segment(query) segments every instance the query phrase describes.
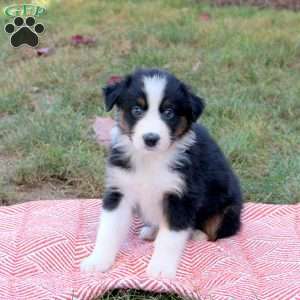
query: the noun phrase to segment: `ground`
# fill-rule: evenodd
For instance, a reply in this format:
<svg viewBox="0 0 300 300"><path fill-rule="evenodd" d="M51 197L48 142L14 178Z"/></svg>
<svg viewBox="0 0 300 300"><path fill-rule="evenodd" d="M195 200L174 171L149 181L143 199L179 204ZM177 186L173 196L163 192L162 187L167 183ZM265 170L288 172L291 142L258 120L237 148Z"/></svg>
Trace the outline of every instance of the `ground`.
<svg viewBox="0 0 300 300"><path fill-rule="evenodd" d="M109 116L104 110L101 88L111 75L123 75L137 67L157 67L166 68L191 85L197 93L205 98L207 106L201 122L207 126L222 147L241 179L245 201L294 204L300 200L300 122L300 14L292 11L230 6L217 7L198 1L169 0L165 1L83 1L75 0L61 2L53 1L48 8L48 14L37 21L44 23L47 31L41 38L41 47L53 47L55 52L48 56L37 57L35 51L29 48L11 49L7 34L3 31L0 36L0 199L3 205L36 199L47 199L73 197L100 197L103 191L105 149L96 143L90 124L96 116ZM73 46L69 38L77 33L97 39L94 45ZM140 299L153 297L146 294L133 293L120 293L119 299ZM10 20L1 16L1 29ZM176 299L171 296L160 296L164 299Z"/></svg>

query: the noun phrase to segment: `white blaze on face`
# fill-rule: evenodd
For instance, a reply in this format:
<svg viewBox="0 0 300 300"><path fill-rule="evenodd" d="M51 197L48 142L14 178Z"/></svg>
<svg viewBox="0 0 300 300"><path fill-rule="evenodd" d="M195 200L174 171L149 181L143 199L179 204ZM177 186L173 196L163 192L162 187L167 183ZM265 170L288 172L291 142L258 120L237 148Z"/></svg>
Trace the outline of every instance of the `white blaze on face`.
<svg viewBox="0 0 300 300"><path fill-rule="evenodd" d="M154 76L152 77L144 77L143 81L144 83L144 92L146 96L148 104L148 108L144 116L139 120L135 126L134 131L132 137L133 143L136 148L140 150L147 150L144 141L143 137L145 134L152 133L159 135L160 139L157 145L152 149L155 151L164 151L168 149L171 143L170 135L170 131L168 127L165 122L161 119L159 109L161 103L164 96L164 93L167 82L166 77Z"/></svg>

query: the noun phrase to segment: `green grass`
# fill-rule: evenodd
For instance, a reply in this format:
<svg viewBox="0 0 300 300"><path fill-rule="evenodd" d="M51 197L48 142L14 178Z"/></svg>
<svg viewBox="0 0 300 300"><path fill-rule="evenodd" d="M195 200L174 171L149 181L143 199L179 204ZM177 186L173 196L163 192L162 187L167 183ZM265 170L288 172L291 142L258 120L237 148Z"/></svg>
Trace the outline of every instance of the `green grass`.
<svg viewBox="0 0 300 300"><path fill-rule="evenodd" d="M219 8L190 1L171 0L165 1L81 1L77 1L53 2L49 7L47 16L40 19L46 26L46 32L41 39L43 47L55 47L55 53L48 57L36 57L30 49L12 49L4 32L0 38L0 163L7 157L13 161L10 172L0 172L0 197L13 202L18 195L20 187L38 187L44 184L51 184L67 191L72 195L84 197L99 197L103 191L104 166L105 150L96 144L91 131L91 120L96 116L105 116L101 89L110 75L129 73L137 67L157 67L166 68L191 85L197 93L206 99L207 107L201 121L209 128L231 161L241 181L246 201L273 203L297 203L300 198L300 29L300 14L287 11L264 10L251 7L229 7ZM68 39L74 34L92 35L98 39L96 45L88 47L72 47ZM210 13L211 19L207 22L201 21L198 16L204 12ZM8 20L1 15L0 22L1 29ZM131 300L141 297L132 295ZM124 298L129 297L127 293L123 293Z"/></svg>

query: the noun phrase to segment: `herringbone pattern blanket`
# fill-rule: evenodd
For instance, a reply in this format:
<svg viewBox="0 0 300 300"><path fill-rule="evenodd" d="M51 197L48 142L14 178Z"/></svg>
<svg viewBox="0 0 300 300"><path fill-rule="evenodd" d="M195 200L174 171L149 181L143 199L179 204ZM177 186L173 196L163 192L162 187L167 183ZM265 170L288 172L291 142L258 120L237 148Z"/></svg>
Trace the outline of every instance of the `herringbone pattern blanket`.
<svg viewBox="0 0 300 300"><path fill-rule="evenodd" d="M146 276L145 269L153 249L153 243L140 240L138 234L141 224L139 220L135 219L127 240L123 245L116 262L109 273L99 273L81 274L79 270L79 262L91 252L94 245L100 210L101 200L64 200L31 202L14 206L0 208L0 299L11 300L20 299L24 300L53 299L92 299L111 289L124 288L132 288L150 291L175 293L194 299L268 299L281 300L300 299L300 205L282 205L246 204L243 216L243 229L237 236L215 242L197 241L189 241L175 280L155 280Z"/></svg>

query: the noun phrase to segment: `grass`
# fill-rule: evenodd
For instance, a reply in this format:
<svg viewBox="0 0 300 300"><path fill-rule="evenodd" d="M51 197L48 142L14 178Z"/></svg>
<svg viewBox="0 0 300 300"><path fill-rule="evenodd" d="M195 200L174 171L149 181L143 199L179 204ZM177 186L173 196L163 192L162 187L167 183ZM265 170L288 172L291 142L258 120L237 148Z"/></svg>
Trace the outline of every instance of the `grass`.
<svg viewBox="0 0 300 300"><path fill-rule="evenodd" d="M39 20L46 25L46 32L41 39L41 47L55 47L55 53L47 57L36 57L33 50L24 48L15 50L10 47L6 34L0 34L0 194L4 204L27 200L33 191L37 194L47 185L45 197L99 197L103 191L105 150L96 144L91 131L91 120L96 116L105 116L100 88L110 75L127 73L138 67L157 67L166 68L191 85L207 102L207 108L201 121L209 128L231 161L241 180L246 201L273 203L298 203L300 198L300 122L300 14L288 11L263 10L252 7L215 7L195 1L172 0L136 1L85 1L51 2L46 16ZM73 47L69 42L70 36L76 34L90 35L97 38L96 46ZM117 299L139 299L152 297L136 294L120 293ZM212 17L205 22L198 16L206 12ZM0 24L2 28L8 19L1 15Z"/></svg>

